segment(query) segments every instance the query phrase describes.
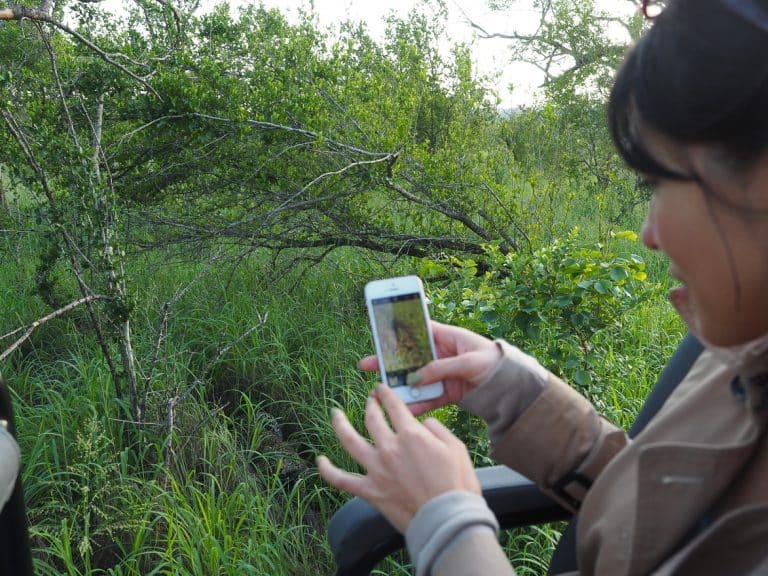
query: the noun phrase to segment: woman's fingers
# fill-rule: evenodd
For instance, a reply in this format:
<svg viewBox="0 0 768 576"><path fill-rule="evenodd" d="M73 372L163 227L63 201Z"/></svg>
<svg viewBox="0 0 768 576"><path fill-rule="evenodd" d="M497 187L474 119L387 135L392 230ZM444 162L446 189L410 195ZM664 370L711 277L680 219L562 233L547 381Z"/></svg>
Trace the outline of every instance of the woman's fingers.
<svg viewBox="0 0 768 576"><path fill-rule="evenodd" d="M449 429L438 420L434 418L428 418L423 423L426 428L439 439L445 443L453 443L457 438Z"/></svg>
<svg viewBox="0 0 768 576"><path fill-rule="evenodd" d="M463 380L474 385L479 384L490 372L496 365L501 357L501 352L497 346L492 344L474 351L455 356L434 360L419 370L420 380L419 385L429 384L443 380Z"/></svg>
<svg viewBox="0 0 768 576"><path fill-rule="evenodd" d="M321 455L316 460L317 467L322 478L329 484L336 488L347 492L356 496L363 497L367 494L367 478L358 474L348 472L337 467L325 456Z"/></svg>
<svg viewBox="0 0 768 576"><path fill-rule="evenodd" d="M338 438L343 446L352 457L360 464L367 469L371 462L371 458L375 457L375 451L371 444L356 431L349 421L344 413L340 410L334 410L332 416L332 424Z"/></svg>
<svg viewBox="0 0 768 576"><path fill-rule="evenodd" d="M378 371L379 367L378 359L375 355L371 355L363 358L359 361L358 365L361 370L370 372L374 371Z"/></svg>
<svg viewBox="0 0 768 576"><path fill-rule="evenodd" d="M366 469L366 474L362 475L340 469L323 456L317 457L318 472L330 485L366 500L381 510L390 522L403 533L420 506L437 495L450 490L469 490L479 494L480 489L466 450L458 439L444 426L434 419L428 419L422 427L395 391L380 385L366 407L365 424L372 439L372 443L359 434L340 410L335 410L332 417L334 429L342 445L353 458Z"/></svg>
<svg viewBox="0 0 768 576"><path fill-rule="evenodd" d="M450 399L446 394L434 400L429 400L408 404L408 408L414 416L419 416L432 410L446 405L450 403Z"/></svg>
<svg viewBox="0 0 768 576"><path fill-rule="evenodd" d="M436 347L440 357L447 357L454 356L487 346L491 341L484 337L466 329L441 323L431 320L431 327ZM379 371L379 363L376 355L370 355L361 359L358 363L359 368L364 371Z"/></svg>
<svg viewBox="0 0 768 576"><path fill-rule="evenodd" d="M377 396L388 416L393 428L397 432L416 422L415 418L408 407L399 397L395 392L385 385L381 385L376 388Z"/></svg>
<svg viewBox="0 0 768 576"><path fill-rule="evenodd" d="M436 347L440 353L440 357L459 355L485 346L492 341L485 337L475 333L467 329L434 321L431 321L431 327Z"/></svg>
<svg viewBox="0 0 768 576"><path fill-rule="evenodd" d="M394 433L387 422L380 406L376 398L370 395L366 403L365 424L367 429L371 436L375 445L378 446L394 437Z"/></svg>

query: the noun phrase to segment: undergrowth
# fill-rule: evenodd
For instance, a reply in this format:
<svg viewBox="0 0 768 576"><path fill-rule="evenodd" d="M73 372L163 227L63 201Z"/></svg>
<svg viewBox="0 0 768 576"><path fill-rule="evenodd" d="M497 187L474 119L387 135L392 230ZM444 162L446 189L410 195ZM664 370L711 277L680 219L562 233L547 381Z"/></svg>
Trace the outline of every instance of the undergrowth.
<svg viewBox="0 0 768 576"><path fill-rule="evenodd" d="M308 273L269 278L258 256L233 270L200 274L201 268L190 264L171 265L161 253L134 258L137 304L134 325L136 354L144 361L145 409L142 423L131 422L128 407L116 400L110 374L94 340L75 313L43 325L1 368L14 396L23 461L23 479L37 574L185 575L238 574L305 575L333 574L334 568L326 540L326 522L346 498L323 484L314 469L314 456L323 452L344 467L355 467L336 440L329 426L329 409L340 406L360 428L365 399L376 377L358 372L355 362L373 351L362 301L362 285L373 277L413 272L416 264L406 261L385 265L349 251L327 259ZM554 363L558 354L569 354L576 363L563 373L565 377L584 369L590 376L583 389L605 414L627 427L679 338L682 330L666 302L657 279L633 294L630 309L601 309L602 318L581 318L594 324L568 341L561 336L567 325L554 323L542 299L540 327L529 331L504 310L506 297L534 297L534 293L507 292L492 278L467 272L467 262L453 268L458 277L448 283L446 274L427 284L436 317L454 322L459 314L476 329L485 321L485 333L506 338ZM7 305L0 316L4 333L38 318L46 310L29 286L19 282L23 257L0 263L0 287ZM502 539L520 575L542 574L561 527L555 524L507 534ZM478 465L489 463L482 425L450 408L438 414L468 442ZM181 285L190 287L174 304L157 360L149 372L146 361L157 347L159 311ZM377 574L407 574L412 570L402 554L384 561ZM619 260L614 260L602 279L626 280ZM581 251L574 241L569 255L596 262L605 254ZM605 284L594 290L594 306L616 304L599 301ZM493 313L480 309L496 289ZM630 260L625 268L640 279L640 265ZM560 310L580 303L562 298ZM445 306L451 299L458 304L447 315ZM34 248L20 245L18 255Z"/></svg>

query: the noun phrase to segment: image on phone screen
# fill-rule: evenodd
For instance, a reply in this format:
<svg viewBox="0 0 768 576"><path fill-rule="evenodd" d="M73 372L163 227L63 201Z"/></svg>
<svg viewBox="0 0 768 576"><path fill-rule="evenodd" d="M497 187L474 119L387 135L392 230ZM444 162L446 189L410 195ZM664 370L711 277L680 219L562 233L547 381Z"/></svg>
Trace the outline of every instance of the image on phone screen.
<svg viewBox="0 0 768 576"><path fill-rule="evenodd" d="M372 299L371 302L386 380L389 386L394 387L404 386L409 383L408 376L428 363L432 360L432 351L422 303L418 293Z"/></svg>

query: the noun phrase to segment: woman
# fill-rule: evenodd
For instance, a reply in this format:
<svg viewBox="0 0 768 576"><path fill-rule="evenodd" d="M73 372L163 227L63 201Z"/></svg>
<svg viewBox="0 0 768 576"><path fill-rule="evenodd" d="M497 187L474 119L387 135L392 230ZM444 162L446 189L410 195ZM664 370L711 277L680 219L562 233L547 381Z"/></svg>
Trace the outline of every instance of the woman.
<svg viewBox="0 0 768 576"><path fill-rule="evenodd" d="M465 330L436 324L434 330L440 358L420 370L420 384L445 380L447 393L440 400L411 407L415 414L454 401L487 420L495 458L529 476L563 504L580 512L577 539L579 575L617 576L632 575L768 574L768 278L768 0L670 0L652 27L627 56L610 96L609 123L619 152L654 188L642 237L646 245L669 256L671 274L682 283L669 297L691 330L708 347L647 429L631 442L623 432L598 416L591 404L517 348L503 342L492 342ZM403 533L419 575L514 574L496 541L496 523L481 497L465 447L433 418L420 424L390 390L380 387L367 406L365 422L373 443L360 436L339 411L332 422L343 445L368 473L363 477L338 469L322 456L318 462L321 475L332 485L370 501ZM365 358L360 367L375 371L375 359Z"/></svg>

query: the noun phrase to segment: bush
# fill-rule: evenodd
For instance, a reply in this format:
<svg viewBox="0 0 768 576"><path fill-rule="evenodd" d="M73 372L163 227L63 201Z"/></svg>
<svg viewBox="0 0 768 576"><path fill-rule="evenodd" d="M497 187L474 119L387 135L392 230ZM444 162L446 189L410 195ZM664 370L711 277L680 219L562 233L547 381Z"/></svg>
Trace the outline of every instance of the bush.
<svg viewBox="0 0 768 576"><path fill-rule="evenodd" d="M593 349L592 340L599 332L621 334L628 312L659 290L646 281L645 264L639 254L620 255L601 244L585 246L579 242L578 229L567 236L531 253L503 253L498 246L488 245L482 266L470 259L463 260L452 257L440 265L440 272L447 273L450 280L445 287L431 287L429 294L435 319L463 326L493 338L504 338L526 350L554 372L588 392L595 381L594 375L599 361ZM614 238L636 240L636 235L631 232L620 232Z"/></svg>

